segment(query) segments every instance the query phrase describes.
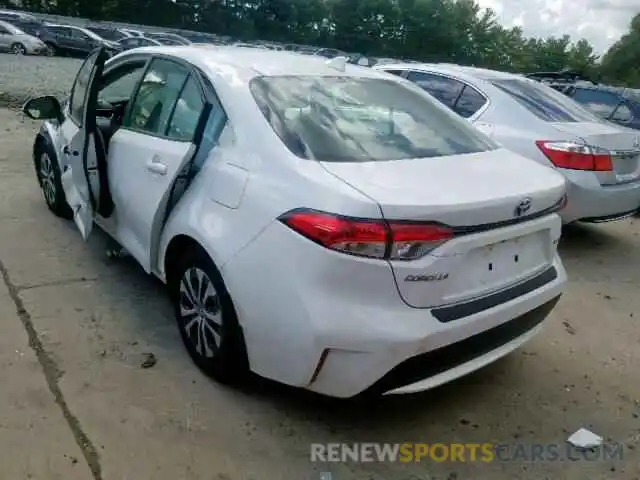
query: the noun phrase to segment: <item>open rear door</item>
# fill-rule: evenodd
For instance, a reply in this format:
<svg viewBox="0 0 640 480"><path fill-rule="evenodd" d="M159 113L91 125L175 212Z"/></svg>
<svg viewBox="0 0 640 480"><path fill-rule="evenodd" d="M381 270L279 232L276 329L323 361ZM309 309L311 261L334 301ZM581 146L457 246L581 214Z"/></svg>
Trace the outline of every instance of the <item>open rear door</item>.
<svg viewBox="0 0 640 480"><path fill-rule="evenodd" d="M110 57L103 47L95 50L87 57L76 78L71 95L71 108L77 111L82 109L82 118L72 119L72 115L64 122L70 122L70 128L66 129L65 142L62 152L62 170L61 181L66 198L74 213L74 220L82 236L86 241L93 228L95 213L100 210L101 190L108 190L105 163L99 160L105 156L98 149L104 151L105 145L101 138L97 138L96 115L98 88L105 61Z"/></svg>

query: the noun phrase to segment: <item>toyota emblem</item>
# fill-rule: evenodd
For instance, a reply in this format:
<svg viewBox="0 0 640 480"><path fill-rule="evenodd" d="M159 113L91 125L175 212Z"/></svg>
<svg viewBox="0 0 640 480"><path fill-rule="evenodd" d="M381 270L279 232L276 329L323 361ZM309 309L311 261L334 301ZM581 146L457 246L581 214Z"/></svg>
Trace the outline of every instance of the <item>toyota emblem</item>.
<svg viewBox="0 0 640 480"><path fill-rule="evenodd" d="M526 197L520 201L514 210L514 216L517 217L521 217L525 215L530 209L531 208L532 198L528 197Z"/></svg>

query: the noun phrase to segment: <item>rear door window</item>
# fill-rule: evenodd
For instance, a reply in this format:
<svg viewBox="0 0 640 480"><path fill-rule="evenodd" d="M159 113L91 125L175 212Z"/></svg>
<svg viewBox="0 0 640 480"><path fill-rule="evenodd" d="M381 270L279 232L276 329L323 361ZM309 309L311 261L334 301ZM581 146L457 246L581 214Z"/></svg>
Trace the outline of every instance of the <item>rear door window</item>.
<svg viewBox="0 0 640 480"><path fill-rule="evenodd" d="M406 78L415 83L447 106L452 109L458 97L464 88L464 84L456 80L446 77L418 71L410 71Z"/></svg>
<svg viewBox="0 0 640 480"><path fill-rule="evenodd" d="M163 59L154 59L145 74L139 86L131 107L128 117L124 122L124 126L146 133L163 136L165 135L170 117L189 75L189 70L181 64Z"/></svg>
<svg viewBox="0 0 640 480"><path fill-rule="evenodd" d="M550 87L533 80L522 78L497 79L489 78L488 80L496 87L506 93L536 116L547 122L602 122L601 118L592 113L575 101Z"/></svg>
<svg viewBox="0 0 640 480"><path fill-rule="evenodd" d="M600 90L581 88L577 87L574 91L572 98L587 107L590 111L603 118L608 119L614 112L617 106L620 104L621 100L618 95L610 92Z"/></svg>
<svg viewBox="0 0 640 480"><path fill-rule="evenodd" d="M485 105L487 101L485 97L472 87L466 84L463 90L453 107L453 110L464 118L468 118L472 116Z"/></svg>

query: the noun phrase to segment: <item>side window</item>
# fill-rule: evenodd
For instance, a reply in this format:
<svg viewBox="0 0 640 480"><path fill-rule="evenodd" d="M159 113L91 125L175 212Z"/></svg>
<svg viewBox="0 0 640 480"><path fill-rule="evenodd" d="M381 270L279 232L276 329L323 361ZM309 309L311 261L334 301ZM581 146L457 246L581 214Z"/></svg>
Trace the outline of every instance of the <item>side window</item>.
<svg viewBox="0 0 640 480"><path fill-rule="evenodd" d="M9 34L9 32L5 27L1 26L0 27L0 34Z"/></svg>
<svg viewBox="0 0 640 480"><path fill-rule="evenodd" d="M71 37L71 30L67 28L62 27L61 29L60 27L56 29L56 34L61 36L64 37Z"/></svg>
<svg viewBox="0 0 640 480"><path fill-rule="evenodd" d="M418 85L448 107L452 108L455 102L465 85L453 79L438 75L434 75L422 72L414 71L410 71L406 78Z"/></svg>
<svg viewBox="0 0 640 480"><path fill-rule="evenodd" d="M611 118L612 121L620 123L628 123L632 121L634 117L632 110L630 109L628 105L623 103L618 106Z"/></svg>
<svg viewBox="0 0 640 480"><path fill-rule="evenodd" d="M194 136L198 121L205 104L200 86L194 77L191 75L177 101L167 132L167 136L173 139L183 141L192 141Z"/></svg>
<svg viewBox="0 0 640 480"><path fill-rule="evenodd" d="M462 92L454 106L453 110L464 118L469 118L479 110L486 102L485 97L473 88L467 85L466 84Z"/></svg>
<svg viewBox="0 0 640 480"><path fill-rule="evenodd" d="M98 102L102 104L109 104L121 101L130 100L133 95L136 86L144 70L145 64L130 65L123 67L106 78L98 94Z"/></svg>
<svg viewBox="0 0 640 480"><path fill-rule="evenodd" d="M154 59L146 73L135 96L128 118L124 121L124 126L156 135L165 135L169 119L184 84L187 79L189 72L185 67L177 63L162 59Z"/></svg>
<svg viewBox="0 0 640 480"><path fill-rule="evenodd" d="M573 95L573 99L582 104L598 116L607 119L613 114L615 109L620 103L620 98L616 95L612 93L604 91L577 87Z"/></svg>
<svg viewBox="0 0 640 480"><path fill-rule="evenodd" d="M70 116L77 124L81 126L83 121L85 98L93 67L95 64L95 59L98 53L96 52L88 57L85 61L77 75L69 101L69 106Z"/></svg>
<svg viewBox="0 0 640 480"><path fill-rule="evenodd" d="M75 29L71 29L71 33L70 31L71 36L75 39L81 40L85 40L89 39L89 36L85 33L79 30Z"/></svg>

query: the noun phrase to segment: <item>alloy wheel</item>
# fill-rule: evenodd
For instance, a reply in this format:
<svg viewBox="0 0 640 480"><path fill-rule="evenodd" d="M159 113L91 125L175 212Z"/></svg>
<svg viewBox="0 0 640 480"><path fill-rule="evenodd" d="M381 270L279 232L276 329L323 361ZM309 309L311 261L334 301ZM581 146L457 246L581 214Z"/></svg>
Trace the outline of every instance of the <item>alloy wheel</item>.
<svg viewBox="0 0 640 480"><path fill-rule="evenodd" d="M53 206L55 203L57 193L56 190L55 178L53 168L50 157L47 153L42 153L40 160L40 164L39 175L41 188L46 201L48 205Z"/></svg>
<svg viewBox="0 0 640 480"><path fill-rule="evenodd" d="M26 50L24 46L20 44L16 44L12 46L11 50L13 54L20 55L24 55L26 54Z"/></svg>
<svg viewBox="0 0 640 480"><path fill-rule="evenodd" d="M208 275L201 269L194 266L186 270L180 282L179 315L187 337L199 355L208 358L213 358L220 347L223 333L223 323L222 312L219 295Z"/></svg>

